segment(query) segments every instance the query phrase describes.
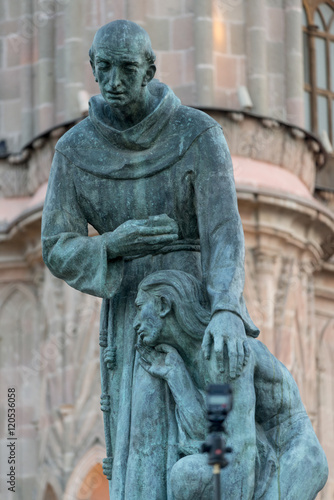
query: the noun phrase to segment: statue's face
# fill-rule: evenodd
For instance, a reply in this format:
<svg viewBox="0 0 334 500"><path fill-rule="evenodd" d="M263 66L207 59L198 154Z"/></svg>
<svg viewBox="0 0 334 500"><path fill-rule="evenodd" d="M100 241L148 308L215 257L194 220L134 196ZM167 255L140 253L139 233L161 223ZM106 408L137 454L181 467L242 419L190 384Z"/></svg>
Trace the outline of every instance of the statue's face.
<svg viewBox="0 0 334 500"><path fill-rule="evenodd" d="M142 51L136 51L130 47L119 47L115 46L111 43L109 47L96 45L95 52L94 74L99 85L102 96L111 107L123 108L131 111L131 106L139 104L143 98L143 93L146 83L149 66Z"/></svg>
<svg viewBox="0 0 334 500"><path fill-rule="evenodd" d="M154 346L162 342L163 342L162 336L163 332L164 320L160 315L158 300L149 294L139 290L135 303L137 308L137 313L133 325L139 336L142 343L149 346Z"/></svg>

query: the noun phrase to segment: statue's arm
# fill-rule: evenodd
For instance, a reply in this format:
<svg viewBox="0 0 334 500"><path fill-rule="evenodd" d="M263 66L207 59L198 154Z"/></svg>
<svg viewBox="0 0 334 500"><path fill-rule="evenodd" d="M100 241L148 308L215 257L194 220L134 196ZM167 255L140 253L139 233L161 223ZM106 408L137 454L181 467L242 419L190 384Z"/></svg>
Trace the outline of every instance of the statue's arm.
<svg viewBox="0 0 334 500"><path fill-rule="evenodd" d="M263 343L256 339L249 339L249 345L254 357L255 362L254 379L254 386L256 394L256 415L257 421L263 424L273 419L276 426L280 423L293 418L297 415L305 414L305 409L302 402L298 387L293 377L289 371L268 349Z"/></svg>
<svg viewBox="0 0 334 500"><path fill-rule="evenodd" d="M244 259L245 255L243 230L238 209L231 157L223 134L220 127L213 127L202 134L198 141L197 148L198 152L195 181L195 194L197 217L201 243L202 263L203 272L211 304L212 315L218 311L228 310L242 317L242 312L240 308L240 299L244 285Z"/></svg>
<svg viewBox="0 0 334 500"><path fill-rule="evenodd" d="M204 396L197 388L194 383L185 365L182 361L177 371L171 372L167 381L175 402L176 404L176 414L179 427L182 429L182 433L190 439L198 441L203 440L206 427L206 412Z"/></svg>
<svg viewBox="0 0 334 500"><path fill-rule="evenodd" d="M56 151L51 170L43 213L42 224L42 245L44 262L55 276L66 281L69 285L83 292L106 298L110 297L118 286L122 277L123 263L122 259L115 259L112 263L108 262L108 233L88 238L88 224L78 202L74 182L72 176L75 167L60 153Z"/></svg>
<svg viewBox="0 0 334 500"><path fill-rule="evenodd" d="M217 126L206 131L197 141L197 159L195 175L195 195L197 216L201 245L203 279L206 286L211 305L211 320L206 331L203 342L203 347L206 357L210 358L212 343L214 348L221 372L225 371L223 352L226 345L229 358L229 373L232 378L239 375L247 358L246 339L244 321L243 299L242 294L244 286L244 236L240 217L238 209L231 157L221 129Z"/></svg>
<svg viewBox="0 0 334 500"><path fill-rule="evenodd" d="M199 440L204 439L206 413L204 395L196 386L193 381L182 358L176 349L170 345L166 344L160 344L154 348L145 346L139 343L136 347L140 356L138 360L141 366L151 375L162 379L166 381L172 394L176 406L175 410L178 423L180 430L180 435L185 436L184 440Z"/></svg>

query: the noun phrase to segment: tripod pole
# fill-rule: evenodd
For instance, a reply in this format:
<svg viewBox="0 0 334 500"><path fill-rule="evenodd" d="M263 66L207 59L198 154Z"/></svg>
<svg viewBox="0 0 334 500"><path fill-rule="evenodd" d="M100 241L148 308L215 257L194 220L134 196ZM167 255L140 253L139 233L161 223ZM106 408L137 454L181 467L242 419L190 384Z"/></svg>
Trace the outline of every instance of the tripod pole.
<svg viewBox="0 0 334 500"><path fill-rule="evenodd" d="M213 466L214 486L214 500L221 500L221 491L220 476L220 472L221 468L220 464L214 464Z"/></svg>

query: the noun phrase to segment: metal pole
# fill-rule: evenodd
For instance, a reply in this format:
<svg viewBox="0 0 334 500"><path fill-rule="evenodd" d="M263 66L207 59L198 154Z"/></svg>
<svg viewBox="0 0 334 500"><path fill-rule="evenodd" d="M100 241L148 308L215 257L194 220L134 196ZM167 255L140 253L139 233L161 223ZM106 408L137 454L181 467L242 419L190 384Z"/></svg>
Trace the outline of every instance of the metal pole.
<svg viewBox="0 0 334 500"><path fill-rule="evenodd" d="M213 468L214 484L214 500L221 500L221 490L220 485L221 487L220 480L220 471L221 469L220 464L214 464Z"/></svg>

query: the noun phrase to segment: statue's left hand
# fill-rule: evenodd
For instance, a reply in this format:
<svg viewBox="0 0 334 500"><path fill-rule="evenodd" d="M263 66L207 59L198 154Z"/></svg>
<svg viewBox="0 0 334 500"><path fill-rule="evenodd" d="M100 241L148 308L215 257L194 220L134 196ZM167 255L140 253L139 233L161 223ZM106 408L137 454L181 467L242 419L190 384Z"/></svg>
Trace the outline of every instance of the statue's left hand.
<svg viewBox="0 0 334 500"><path fill-rule="evenodd" d="M183 361L176 349L169 345L165 344L161 344L154 347L149 347L142 344L137 344L136 348L140 356L138 361L145 370L153 376L167 380L173 370L179 365L183 365Z"/></svg>
<svg viewBox="0 0 334 500"><path fill-rule="evenodd" d="M224 361L224 351L227 352L229 372L229 376L233 379L240 375L243 368L246 364L249 356L249 349L247 339L243 322L239 316L229 311L218 311L213 316L205 332L202 344L202 349L207 360L211 358L212 345L214 345L214 349L219 370L223 374L226 370L226 358Z"/></svg>

